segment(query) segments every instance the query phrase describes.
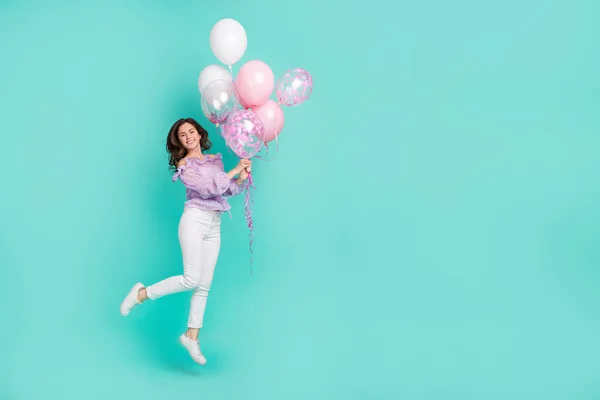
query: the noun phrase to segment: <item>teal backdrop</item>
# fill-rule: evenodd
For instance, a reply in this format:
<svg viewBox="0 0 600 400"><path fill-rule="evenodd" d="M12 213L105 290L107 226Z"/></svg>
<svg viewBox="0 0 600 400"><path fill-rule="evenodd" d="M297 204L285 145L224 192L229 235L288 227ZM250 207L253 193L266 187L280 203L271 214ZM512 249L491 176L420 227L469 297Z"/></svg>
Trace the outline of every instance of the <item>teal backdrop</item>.
<svg viewBox="0 0 600 400"><path fill-rule="evenodd" d="M274 0L181 1L65 1L1 0L0 5L1 258L0 399L275 399L590 400L600 398L600 166L599 151L600 58L598 50L600 2L589 0L350 2L341 0L289 2ZM183 293L143 305L125 319L118 312L122 298L137 280L148 284L182 271L177 229L185 194L181 183L171 183L165 148L166 131L177 118L191 116L208 125L200 110L196 79L202 67L217 62L207 42L212 25L225 16L235 18L245 26L249 42L243 61L264 59L278 76L289 68L304 67L314 75L313 97L300 107L285 109L286 124L273 162L255 162L255 259L252 276L242 197L233 198L233 217L223 220L223 244L200 340L209 365L195 366L176 341L186 324L189 296ZM223 151L227 168L237 162L210 125L216 151Z"/></svg>

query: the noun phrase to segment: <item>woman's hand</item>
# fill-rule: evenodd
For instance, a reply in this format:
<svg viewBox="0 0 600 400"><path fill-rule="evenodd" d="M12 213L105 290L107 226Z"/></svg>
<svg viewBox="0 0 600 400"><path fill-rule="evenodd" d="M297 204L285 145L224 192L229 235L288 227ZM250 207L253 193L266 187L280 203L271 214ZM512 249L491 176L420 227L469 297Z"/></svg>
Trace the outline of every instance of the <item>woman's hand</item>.
<svg viewBox="0 0 600 400"><path fill-rule="evenodd" d="M239 175L238 182L240 184L246 181L248 178L251 171L252 164L251 161L247 160L248 162L248 166L247 166L243 169L242 170Z"/></svg>
<svg viewBox="0 0 600 400"><path fill-rule="evenodd" d="M243 169L239 176L239 179L243 182L247 180L251 171L251 166L250 166Z"/></svg>
<svg viewBox="0 0 600 400"><path fill-rule="evenodd" d="M248 177L248 175L251 171L251 166L252 164L250 160L246 159L242 159L235 168L230 171L228 175L232 178L236 176L236 175L240 175L238 181L242 179L242 174L245 174L245 176L242 181L242 182L246 180Z"/></svg>
<svg viewBox="0 0 600 400"><path fill-rule="evenodd" d="M241 159L237 166L235 168L237 174L241 174L245 172L250 172L251 170L251 161L248 159Z"/></svg>

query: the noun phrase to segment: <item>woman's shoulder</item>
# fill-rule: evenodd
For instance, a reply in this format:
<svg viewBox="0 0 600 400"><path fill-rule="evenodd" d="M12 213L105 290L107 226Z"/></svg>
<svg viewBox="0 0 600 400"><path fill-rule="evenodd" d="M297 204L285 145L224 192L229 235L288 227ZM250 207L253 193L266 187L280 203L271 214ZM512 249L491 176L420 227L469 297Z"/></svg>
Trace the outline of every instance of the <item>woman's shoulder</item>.
<svg viewBox="0 0 600 400"><path fill-rule="evenodd" d="M222 156L221 153L217 153L215 154L209 154L205 155L205 160L209 160L219 162L222 160Z"/></svg>
<svg viewBox="0 0 600 400"><path fill-rule="evenodd" d="M221 159L222 157L221 153L216 153L218 154L206 154L203 159L201 159L197 157L185 157L180 160L177 164L178 169L179 168L187 165L188 162L193 161L199 163L197 164L201 164L208 160L214 160Z"/></svg>

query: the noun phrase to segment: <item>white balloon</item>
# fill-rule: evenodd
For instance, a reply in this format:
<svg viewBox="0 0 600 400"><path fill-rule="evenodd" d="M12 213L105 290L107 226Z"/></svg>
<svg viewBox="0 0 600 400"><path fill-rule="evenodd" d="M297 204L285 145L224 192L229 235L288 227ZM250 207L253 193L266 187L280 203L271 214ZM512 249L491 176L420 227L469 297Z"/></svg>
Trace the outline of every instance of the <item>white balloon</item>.
<svg viewBox="0 0 600 400"><path fill-rule="evenodd" d="M198 88L201 93L206 87L210 83L216 80L222 80L230 82L233 82L232 76L228 70L222 66L212 64L214 65L209 65L202 70L199 76L198 81Z"/></svg>
<svg viewBox="0 0 600 400"><path fill-rule="evenodd" d="M213 52L218 59L223 63L227 65L232 65L239 61L245 53L247 45L247 38L245 30L239 22L230 18L226 18L217 22L213 27L210 34L210 45Z"/></svg>

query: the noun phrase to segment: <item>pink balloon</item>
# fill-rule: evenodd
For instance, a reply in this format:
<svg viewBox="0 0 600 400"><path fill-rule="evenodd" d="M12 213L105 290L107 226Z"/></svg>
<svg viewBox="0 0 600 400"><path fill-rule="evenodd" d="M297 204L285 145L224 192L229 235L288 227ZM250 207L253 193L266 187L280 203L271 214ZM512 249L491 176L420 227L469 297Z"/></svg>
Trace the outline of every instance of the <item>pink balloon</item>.
<svg viewBox="0 0 600 400"><path fill-rule="evenodd" d="M274 100L268 100L268 101L254 110L255 114L259 117L263 124L264 128L264 134L262 138L265 143L269 142L275 139L283 129L285 119L283 111L279 105Z"/></svg>
<svg viewBox="0 0 600 400"><path fill-rule="evenodd" d="M245 105L241 103L241 98L237 89L237 83L238 82L234 81L233 84L235 99L236 97L237 102L241 108L247 109L249 108Z"/></svg>
<svg viewBox="0 0 600 400"><path fill-rule="evenodd" d="M246 108L254 108L262 105L267 102L274 90L275 82L273 72L267 64L259 60L253 60L246 63L240 68L236 81L236 90L240 104Z"/></svg>

